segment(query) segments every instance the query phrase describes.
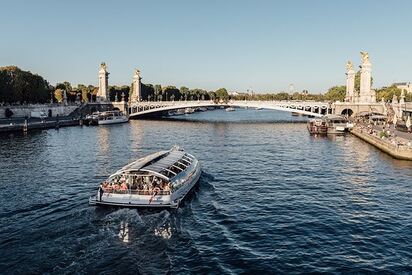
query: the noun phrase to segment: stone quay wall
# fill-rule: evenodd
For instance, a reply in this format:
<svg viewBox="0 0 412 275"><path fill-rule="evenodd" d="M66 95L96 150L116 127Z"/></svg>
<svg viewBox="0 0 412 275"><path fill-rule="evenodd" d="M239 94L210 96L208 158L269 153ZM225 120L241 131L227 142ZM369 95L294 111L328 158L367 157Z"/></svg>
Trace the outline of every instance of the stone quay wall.
<svg viewBox="0 0 412 275"><path fill-rule="evenodd" d="M366 130L356 128L352 128L351 133L381 150L386 153L397 159L408 160L412 161L412 148L410 145L402 144L392 144L389 140L385 140L373 135L369 134Z"/></svg>
<svg viewBox="0 0 412 275"><path fill-rule="evenodd" d="M35 104L31 105L5 106L0 106L0 118L5 118L5 112L7 108L11 110L13 114L12 118L19 118L30 117L32 112L44 112L48 115L50 111L52 117L61 116L67 116L79 107L78 105L68 105L68 106L53 104Z"/></svg>

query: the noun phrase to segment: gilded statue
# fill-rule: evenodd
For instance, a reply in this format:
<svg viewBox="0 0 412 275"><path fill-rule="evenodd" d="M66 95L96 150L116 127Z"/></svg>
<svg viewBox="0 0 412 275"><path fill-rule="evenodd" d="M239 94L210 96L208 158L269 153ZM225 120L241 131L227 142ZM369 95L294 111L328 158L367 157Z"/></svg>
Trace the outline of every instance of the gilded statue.
<svg viewBox="0 0 412 275"><path fill-rule="evenodd" d="M347 72L348 71L353 70L353 65L351 61L348 61L346 65Z"/></svg>
<svg viewBox="0 0 412 275"><path fill-rule="evenodd" d="M140 70L139 69L135 69L135 75L140 76Z"/></svg>
<svg viewBox="0 0 412 275"><path fill-rule="evenodd" d="M107 68L107 64L106 66L105 62L102 62L100 66L100 68L106 70Z"/></svg>
<svg viewBox="0 0 412 275"><path fill-rule="evenodd" d="M360 51L361 55L362 64L367 63L369 63L369 54L366 52L361 52Z"/></svg>

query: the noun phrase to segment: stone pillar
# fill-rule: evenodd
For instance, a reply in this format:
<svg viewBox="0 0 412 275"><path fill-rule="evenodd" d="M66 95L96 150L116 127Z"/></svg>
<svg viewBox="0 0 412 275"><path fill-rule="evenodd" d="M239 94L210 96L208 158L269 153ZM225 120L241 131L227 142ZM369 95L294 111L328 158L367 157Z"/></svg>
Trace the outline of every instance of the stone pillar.
<svg viewBox="0 0 412 275"><path fill-rule="evenodd" d="M63 90L63 102L64 106L67 106L68 105L67 98L67 94L66 90Z"/></svg>
<svg viewBox="0 0 412 275"><path fill-rule="evenodd" d="M355 86L355 71L353 70L353 66L351 61L348 61L347 65L346 66L347 70L346 77L347 75L346 82L346 92L345 101L348 102L352 102L352 104L355 100L355 96L354 92Z"/></svg>
<svg viewBox="0 0 412 275"><path fill-rule="evenodd" d="M100 102L109 101L110 99L108 93L108 78L109 74L107 71L107 67L105 63L101 63L99 73L99 88L97 96L97 101Z"/></svg>
<svg viewBox="0 0 412 275"><path fill-rule="evenodd" d="M398 96L397 98L396 94L394 94L392 100L392 108L394 112L398 117L399 119L399 105L400 105L398 101Z"/></svg>
<svg viewBox="0 0 412 275"><path fill-rule="evenodd" d="M132 94L129 100L134 103L142 100L141 93L141 79L140 72L137 68L134 73L133 80L132 84L133 83L132 87L133 89Z"/></svg>
<svg viewBox="0 0 412 275"><path fill-rule="evenodd" d="M399 102L401 104L405 104L405 91L406 90L402 89Z"/></svg>
<svg viewBox="0 0 412 275"><path fill-rule="evenodd" d="M360 85L359 102L364 103L376 103L376 101L375 92L371 90L371 68L372 66L369 60L369 56L367 52L361 52L362 62L361 67L360 65L361 70Z"/></svg>
<svg viewBox="0 0 412 275"><path fill-rule="evenodd" d="M402 90L398 106L399 111L398 111L401 118L403 117L403 110L405 107L405 93L403 88Z"/></svg>

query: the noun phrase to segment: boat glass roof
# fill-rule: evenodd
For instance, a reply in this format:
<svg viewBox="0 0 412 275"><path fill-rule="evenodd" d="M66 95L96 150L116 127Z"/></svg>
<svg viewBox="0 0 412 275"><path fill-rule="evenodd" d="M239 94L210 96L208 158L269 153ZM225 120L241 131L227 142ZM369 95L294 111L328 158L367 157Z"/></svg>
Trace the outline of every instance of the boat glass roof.
<svg viewBox="0 0 412 275"><path fill-rule="evenodd" d="M171 151L168 155L156 162L147 166L142 167L140 170L143 171L160 173L170 167L179 160L185 155L185 151L181 151L173 150L175 151Z"/></svg>

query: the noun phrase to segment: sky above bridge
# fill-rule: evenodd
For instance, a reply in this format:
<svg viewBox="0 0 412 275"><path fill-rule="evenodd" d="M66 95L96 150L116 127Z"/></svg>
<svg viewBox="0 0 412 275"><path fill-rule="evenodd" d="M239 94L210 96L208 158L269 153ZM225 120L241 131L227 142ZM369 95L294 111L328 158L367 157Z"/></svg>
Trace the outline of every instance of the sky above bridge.
<svg viewBox="0 0 412 275"><path fill-rule="evenodd" d="M130 84L134 67L141 70L144 83L181 86L213 90L224 86L229 90L264 92L289 91L291 82L297 92L306 89L313 93L323 92L332 86L345 84L345 64L348 59L353 61L356 67L360 62L360 51L368 51L373 65L374 86L378 87L401 81L412 81L411 20L412 1L385 1L381 0L343 1L317 0L285 1L265 0L253 1L219 0L197 1L190 0L162 1L86 1L82 0L60 1L51 0L27 1L1 1L0 16L0 66L15 65L43 76L53 84L67 80L74 84L80 83L97 85L97 72L101 61L107 62L110 75L109 84L119 85Z"/></svg>

